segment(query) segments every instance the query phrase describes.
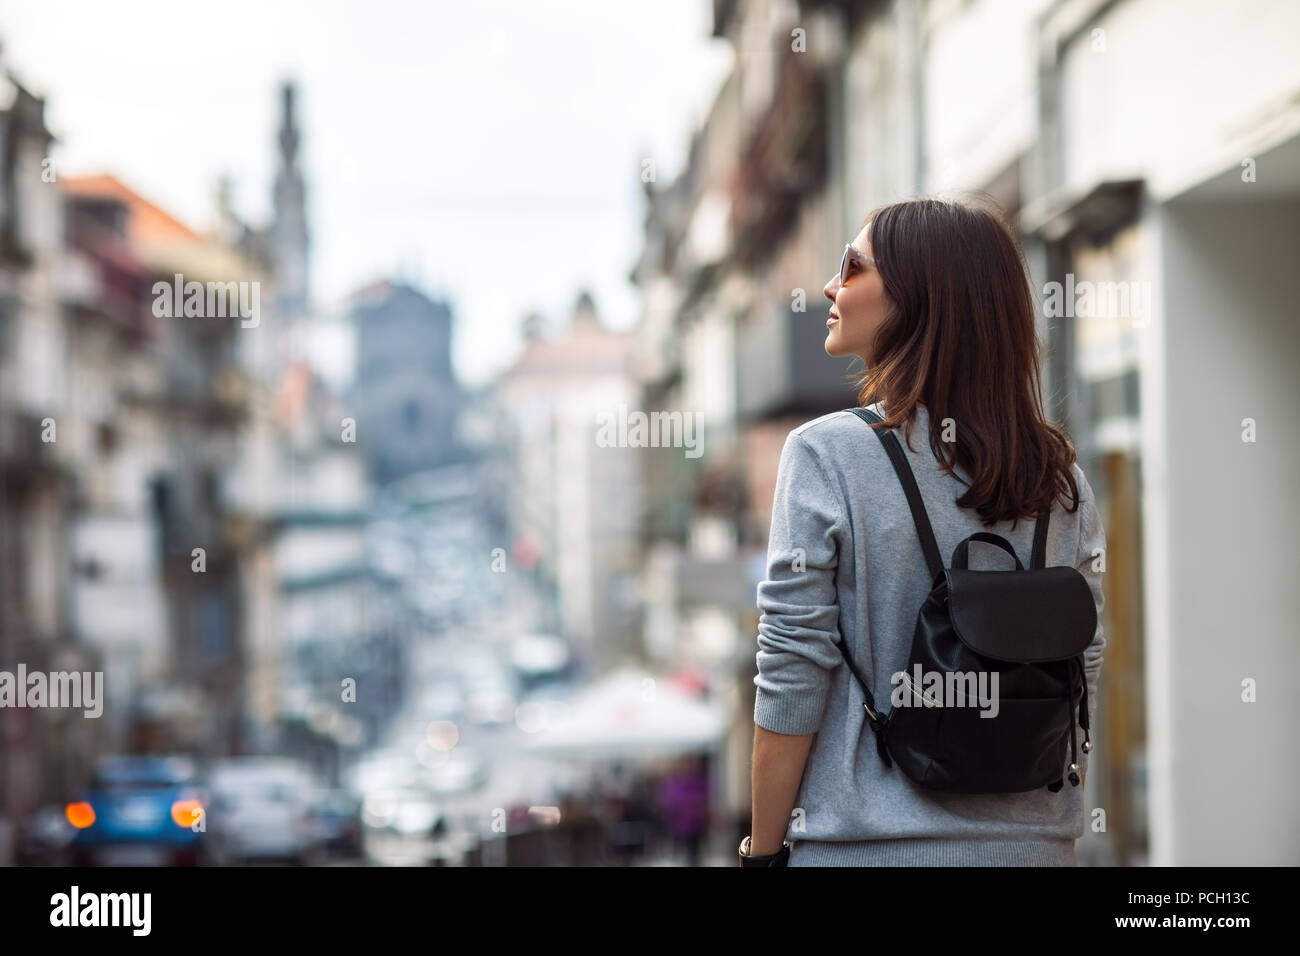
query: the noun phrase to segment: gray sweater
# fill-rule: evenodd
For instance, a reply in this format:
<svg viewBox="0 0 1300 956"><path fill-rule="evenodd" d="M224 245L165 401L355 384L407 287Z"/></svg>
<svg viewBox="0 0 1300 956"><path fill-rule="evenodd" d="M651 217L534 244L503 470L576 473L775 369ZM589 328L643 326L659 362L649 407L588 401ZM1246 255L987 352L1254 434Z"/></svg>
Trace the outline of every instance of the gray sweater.
<svg viewBox="0 0 1300 956"><path fill-rule="evenodd" d="M852 641L850 654L882 706L889 706L893 674L907 667L917 615L929 591L928 574L906 497L879 438L852 412L836 412L795 427L784 445L775 491L765 580L759 585L755 724L788 736L815 733L787 838L792 842L791 865L1075 865L1074 841L1085 832L1084 786L1013 794L963 795L922 790L897 769L884 767L864 711L862 689L843 662L840 641ZM921 492L946 567L958 542L979 530L1006 537L1028 568L1035 522L1022 520L1013 533L1009 520L985 529L975 511L959 509L954 500L966 490L960 481L941 472L929 444L928 409L918 408L910 449L900 427L897 433ZM1105 548L1105 533L1091 488L1078 464L1072 466L1083 500L1073 515L1056 503L1047 538L1047 565L1073 565L1089 580L1098 610L1098 633L1084 655L1090 718L1095 714L1103 648L1101 572L1094 570L1094 554ZM968 566L979 569L1009 569L1009 557L995 546L972 542ZM1078 750L1080 769L1086 774L1089 756Z"/></svg>

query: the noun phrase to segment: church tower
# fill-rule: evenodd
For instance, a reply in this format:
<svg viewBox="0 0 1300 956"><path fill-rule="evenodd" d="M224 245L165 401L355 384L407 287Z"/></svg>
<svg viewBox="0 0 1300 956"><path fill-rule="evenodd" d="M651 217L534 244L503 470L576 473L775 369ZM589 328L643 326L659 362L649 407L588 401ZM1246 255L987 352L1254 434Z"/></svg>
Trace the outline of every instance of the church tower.
<svg viewBox="0 0 1300 956"><path fill-rule="evenodd" d="M308 260L309 243L306 220L305 188L298 158L300 134L295 108L296 88L292 81L287 81L281 87L281 118L278 136L278 164L273 191L273 220L271 228L270 252L276 278L277 300L277 313L283 319L291 321L306 316L309 307Z"/></svg>

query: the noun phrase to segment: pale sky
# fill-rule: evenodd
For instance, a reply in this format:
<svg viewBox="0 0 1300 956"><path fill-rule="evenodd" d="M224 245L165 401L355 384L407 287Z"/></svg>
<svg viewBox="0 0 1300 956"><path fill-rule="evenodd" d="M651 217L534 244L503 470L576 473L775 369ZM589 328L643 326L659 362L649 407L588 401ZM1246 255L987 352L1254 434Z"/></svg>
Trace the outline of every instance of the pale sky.
<svg viewBox="0 0 1300 956"><path fill-rule="evenodd" d="M297 78L313 251L313 294L326 311L351 289L382 276L401 275L450 298L456 311L455 358L463 380L480 382L516 355L520 320L535 308L553 323L566 318L580 287L589 286L608 325L627 329L637 318L637 295L625 278L639 249L642 209L639 178L642 158L654 158L661 186L675 174L731 60L724 41L710 39L710 0L663 0L650 4L587 0L450 3L378 0L351 3L238 0L203 5L152 0L0 2L2 60L31 91L47 98L59 175L110 172L198 229L211 225L215 182L223 172L234 176L236 205L243 218L260 224L269 214L280 79Z"/></svg>

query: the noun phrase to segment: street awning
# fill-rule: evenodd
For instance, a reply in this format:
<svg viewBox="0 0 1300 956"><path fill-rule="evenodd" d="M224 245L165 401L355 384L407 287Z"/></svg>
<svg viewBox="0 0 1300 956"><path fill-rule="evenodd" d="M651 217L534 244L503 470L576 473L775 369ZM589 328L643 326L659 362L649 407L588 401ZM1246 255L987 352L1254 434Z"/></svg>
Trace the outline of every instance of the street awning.
<svg viewBox="0 0 1300 956"><path fill-rule="evenodd" d="M612 673L578 693L548 725L525 742L525 748L534 752L590 760L646 759L711 750L717 746L726 734L727 722L725 710L715 702L690 697L669 678L635 668L623 668Z"/></svg>

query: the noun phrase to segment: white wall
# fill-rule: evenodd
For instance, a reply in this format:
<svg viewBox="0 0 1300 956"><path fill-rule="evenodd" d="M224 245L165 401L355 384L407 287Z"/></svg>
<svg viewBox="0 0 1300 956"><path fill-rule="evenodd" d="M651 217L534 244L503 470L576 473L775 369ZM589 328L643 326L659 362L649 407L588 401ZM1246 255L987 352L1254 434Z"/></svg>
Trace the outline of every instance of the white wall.
<svg viewBox="0 0 1300 956"><path fill-rule="evenodd" d="M1154 327L1144 339L1143 388L1144 511L1151 851L1153 865L1275 865L1300 863L1300 822L1294 813L1300 773L1295 757L1294 728L1300 724L1300 697L1293 682L1300 671L1300 590L1295 583L1300 524L1300 434L1295 418L1300 399L1294 368L1300 347L1296 302L1300 300L1300 197L1285 202L1171 203L1151 213L1160 237L1162 280ZM1242 680L1257 681L1258 702L1242 703ZM1242 442L1242 419L1257 422L1257 442Z"/></svg>
<svg viewBox="0 0 1300 956"><path fill-rule="evenodd" d="M1295 95L1300 76L1295 37L1300 36L1300 5L1291 0L1252 0L1251 4L1189 3L1184 0L1134 0L1118 4L1098 23L1104 48L1098 49L1090 30L1067 52L1063 66L1063 147L1065 185L1078 190L1098 181L1145 173L1152 193L1161 200L1223 167L1231 166L1294 126L1300 111Z"/></svg>
<svg viewBox="0 0 1300 956"><path fill-rule="evenodd" d="M981 0L965 9L936 5L929 8L923 78L925 157L924 191L929 192L982 186L1029 146L1037 135L1036 94L1037 47L1035 17L1046 4L1041 0Z"/></svg>
<svg viewBox="0 0 1300 956"><path fill-rule="evenodd" d="M833 237L841 242L851 241L862 218L875 206L909 197L915 190L915 151L916 133L913 122L913 91L903 44L905 21L900 23L899 5L891 5L869 20L856 36L846 64L843 110L844 134L844 187L847 223L834 225L847 235Z"/></svg>

